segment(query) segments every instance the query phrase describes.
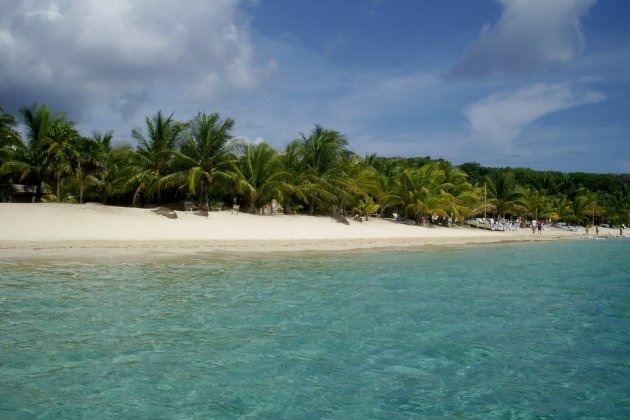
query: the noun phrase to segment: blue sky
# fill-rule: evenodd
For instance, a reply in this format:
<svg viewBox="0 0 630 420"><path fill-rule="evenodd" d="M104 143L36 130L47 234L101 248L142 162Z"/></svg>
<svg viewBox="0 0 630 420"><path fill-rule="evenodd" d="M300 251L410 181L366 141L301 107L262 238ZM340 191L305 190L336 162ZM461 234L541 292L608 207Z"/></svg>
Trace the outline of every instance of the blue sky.
<svg viewBox="0 0 630 420"><path fill-rule="evenodd" d="M144 126L144 118L161 110L181 120L190 119L200 110L236 119L234 134L252 142L264 139L279 150L317 123L347 135L351 150L363 155L440 157L458 164L473 160L487 166L527 167L544 170L630 173L630 2L623 0L190 0L108 0L0 0L0 104L11 113L36 101L68 114L86 136L93 130L113 130L117 142L131 142L130 129Z"/></svg>

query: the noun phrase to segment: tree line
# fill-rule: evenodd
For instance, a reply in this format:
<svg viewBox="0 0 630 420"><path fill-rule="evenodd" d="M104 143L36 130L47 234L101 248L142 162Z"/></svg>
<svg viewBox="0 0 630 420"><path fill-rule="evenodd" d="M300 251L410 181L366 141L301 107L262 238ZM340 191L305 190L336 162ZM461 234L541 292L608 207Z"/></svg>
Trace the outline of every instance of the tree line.
<svg viewBox="0 0 630 420"><path fill-rule="evenodd" d="M24 136L17 131L17 118L0 108L0 198L5 201L15 200L16 184L32 188L35 201L79 202L92 201L117 205L182 207L184 201L195 201L199 206L220 202L239 205L253 213L261 212L275 200L285 213L331 214L354 214L388 216L395 213L406 219L440 224L463 223L467 218L484 215L500 218L549 219L583 225L603 223L626 224L630 221L630 176L622 175L536 171L525 168L489 168L473 162L455 166L446 160L427 157L398 158L370 155L362 157L349 150L347 138L337 131L316 125L309 134L300 134L282 150L276 150L266 142L246 143L233 135L234 118L221 118L219 114L200 112L189 121L179 121L161 112L146 117L144 128L133 129L131 135L137 144L114 144L112 131L82 136L64 113L51 111L45 104L19 109L25 129Z"/></svg>

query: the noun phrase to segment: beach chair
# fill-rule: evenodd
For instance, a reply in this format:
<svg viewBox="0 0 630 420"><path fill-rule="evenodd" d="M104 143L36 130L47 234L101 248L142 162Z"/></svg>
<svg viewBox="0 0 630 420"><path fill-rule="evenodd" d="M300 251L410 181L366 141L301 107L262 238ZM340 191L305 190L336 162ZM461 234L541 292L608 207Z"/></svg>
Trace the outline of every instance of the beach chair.
<svg viewBox="0 0 630 420"><path fill-rule="evenodd" d="M237 215L238 214L240 209L240 205L238 204L233 204L232 210L231 213L233 214L235 211Z"/></svg>

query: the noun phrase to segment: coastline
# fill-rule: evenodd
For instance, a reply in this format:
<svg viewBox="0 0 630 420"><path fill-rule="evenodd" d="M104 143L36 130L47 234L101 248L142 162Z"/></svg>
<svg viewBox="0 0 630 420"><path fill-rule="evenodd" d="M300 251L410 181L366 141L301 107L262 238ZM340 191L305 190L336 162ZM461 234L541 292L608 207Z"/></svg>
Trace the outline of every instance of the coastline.
<svg viewBox="0 0 630 420"><path fill-rule="evenodd" d="M573 232L554 229L544 231L540 236L532 234L530 230L510 231L486 231L473 228L451 227L425 227L401 224L388 220L375 218L361 222L351 220L349 225L338 223L330 217L297 215L267 215L235 214L230 211L212 212L206 218L190 212L177 211L177 219L172 219L156 214L150 209L143 209L107 206L98 204L65 204L51 203L29 204L2 203L0 207L0 261L10 261L40 259L58 259L121 260L151 258L169 258L181 256L198 256L210 254L237 255L265 255L281 253L320 253L386 249L391 250L417 249L422 247L457 246L581 239L585 237L584 232Z"/></svg>

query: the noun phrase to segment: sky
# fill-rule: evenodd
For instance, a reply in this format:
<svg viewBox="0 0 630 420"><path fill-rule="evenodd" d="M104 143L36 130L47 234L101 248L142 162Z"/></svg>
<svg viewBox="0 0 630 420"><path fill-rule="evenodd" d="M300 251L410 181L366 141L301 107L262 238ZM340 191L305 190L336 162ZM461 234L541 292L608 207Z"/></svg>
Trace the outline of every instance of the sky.
<svg viewBox="0 0 630 420"><path fill-rule="evenodd" d="M130 130L145 127L145 119L159 111L185 122L201 112L218 112L222 118L235 118L233 134L249 142L265 141L279 150L318 124L346 135L350 149L360 155L441 157L455 164L474 162L493 167L516 167L571 172L630 173L630 0L56 0L0 0L0 106L12 114L37 102L67 115L84 135L113 129L115 142L135 144Z"/></svg>

